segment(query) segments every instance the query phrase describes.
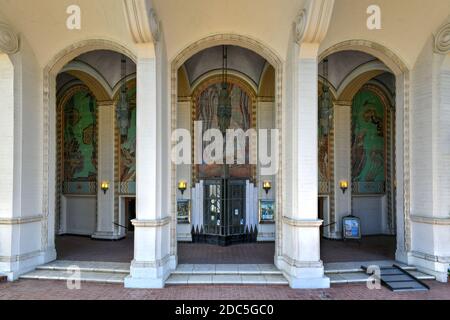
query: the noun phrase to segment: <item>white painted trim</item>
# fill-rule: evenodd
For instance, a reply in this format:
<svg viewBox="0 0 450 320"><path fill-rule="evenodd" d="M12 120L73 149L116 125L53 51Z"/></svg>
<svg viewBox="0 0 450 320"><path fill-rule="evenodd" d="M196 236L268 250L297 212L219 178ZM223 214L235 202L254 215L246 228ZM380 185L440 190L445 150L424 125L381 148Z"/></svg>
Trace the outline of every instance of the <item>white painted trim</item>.
<svg viewBox="0 0 450 320"><path fill-rule="evenodd" d="M148 220L132 220L132 222L133 226L138 227L142 227L146 228L153 227L159 227L167 225L171 222L171 218L169 217L167 217L162 219Z"/></svg>
<svg viewBox="0 0 450 320"><path fill-rule="evenodd" d="M306 220L294 219L286 217L283 217L283 223L287 224L291 226L305 228L318 228L322 226L323 222L323 220Z"/></svg>
<svg viewBox="0 0 450 320"><path fill-rule="evenodd" d="M14 218L0 218L0 225L15 225L28 224L32 223L39 222L43 219L43 216L42 215L39 215L35 216L26 217Z"/></svg>
<svg viewBox="0 0 450 320"><path fill-rule="evenodd" d="M447 226L450 225L450 218L444 218L428 217L415 215L411 215L411 221L417 223L425 224L438 225L443 225Z"/></svg>

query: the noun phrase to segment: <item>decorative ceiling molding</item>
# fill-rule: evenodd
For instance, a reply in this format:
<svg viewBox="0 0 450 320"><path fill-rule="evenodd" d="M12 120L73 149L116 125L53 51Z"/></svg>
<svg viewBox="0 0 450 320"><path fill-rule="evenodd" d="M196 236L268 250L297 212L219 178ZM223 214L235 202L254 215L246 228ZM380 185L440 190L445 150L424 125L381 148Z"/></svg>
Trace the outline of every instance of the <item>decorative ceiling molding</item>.
<svg viewBox="0 0 450 320"><path fill-rule="evenodd" d="M152 8L150 0L123 0L125 14L128 26L134 41L139 44L155 42L159 41L161 29L160 26L160 22L154 9Z"/></svg>
<svg viewBox="0 0 450 320"><path fill-rule="evenodd" d="M445 54L443 55L450 53L450 21L442 26L435 36L435 52L441 54Z"/></svg>
<svg viewBox="0 0 450 320"><path fill-rule="evenodd" d="M8 25L6 23L0 22L0 52L2 52L8 54L14 54L18 52L20 47L19 38L18 34Z"/></svg>
<svg viewBox="0 0 450 320"><path fill-rule="evenodd" d="M330 23L333 11L335 0L308 0L305 8L300 11L294 22L294 39L298 44L305 43L320 43L326 36Z"/></svg>

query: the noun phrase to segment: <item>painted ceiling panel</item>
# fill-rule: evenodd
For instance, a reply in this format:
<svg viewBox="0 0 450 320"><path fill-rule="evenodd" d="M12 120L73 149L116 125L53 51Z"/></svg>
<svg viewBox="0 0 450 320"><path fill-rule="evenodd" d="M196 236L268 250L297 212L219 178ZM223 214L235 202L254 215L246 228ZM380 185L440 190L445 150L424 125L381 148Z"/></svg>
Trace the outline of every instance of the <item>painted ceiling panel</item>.
<svg viewBox="0 0 450 320"><path fill-rule="evenodd" d="M112 88L121 80L121 59L122 55L116 52L104 50L98 50L81 55L74 60L81 61L86 63L92 67L100 73ZM136 71L136 66L134 62L127 57L127 64L126 75L134 74Z"/></svg>
<svg viewBox="0 0 450 320"><path fill-rule="evenodd" d="M247 49L235 46L228 46L228 67L230 70L237 71L244 74L248 77L258 86L260 81L263 70L266 63L266 60L254 52ZM191 85L202 76L207 73L216 70L222 70L223 61L223 53L222 46L216 46L202 51L190 58L185 64L186 69L189 81Z"/></svg>

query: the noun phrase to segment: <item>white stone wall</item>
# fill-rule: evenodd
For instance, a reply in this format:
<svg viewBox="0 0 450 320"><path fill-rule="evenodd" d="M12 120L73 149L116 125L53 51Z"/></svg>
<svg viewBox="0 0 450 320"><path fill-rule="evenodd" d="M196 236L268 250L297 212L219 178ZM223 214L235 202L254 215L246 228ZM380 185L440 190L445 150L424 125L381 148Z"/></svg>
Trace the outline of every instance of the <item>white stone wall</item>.
<svg viewBox="0 0 450 320"><path fill-rule="evenodd" d="M95 195L89 196L74 196L66 195L61 197L61 207L60 232L63 234L91 236L96 232L97 220L97 199Z"/></svg>

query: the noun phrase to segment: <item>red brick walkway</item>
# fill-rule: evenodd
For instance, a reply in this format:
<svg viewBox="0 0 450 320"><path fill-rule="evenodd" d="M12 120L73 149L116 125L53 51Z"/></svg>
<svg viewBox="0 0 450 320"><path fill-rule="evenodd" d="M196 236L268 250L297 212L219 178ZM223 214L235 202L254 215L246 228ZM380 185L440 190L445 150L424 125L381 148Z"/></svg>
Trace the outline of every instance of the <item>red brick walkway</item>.
<svg viewBox="0 0 450 320"><path fill-rule="evenodd" d="M49 281L22 280L14 283L0 284L0 300L81 300L213 300L263 300L267 301L276 300L412 300L435 300L439 299L450 300L450 284L445 284L434 282L428 282L432 289L428 292L404 293L393 293L384 288L380 290L368 290L365 285L339 285L326 290L293 290L287 287L277 286L183 286L170 287L162 290L134 290L126 289L119 285L83 283L81 290L67 290L65 282Z"/></svg>

